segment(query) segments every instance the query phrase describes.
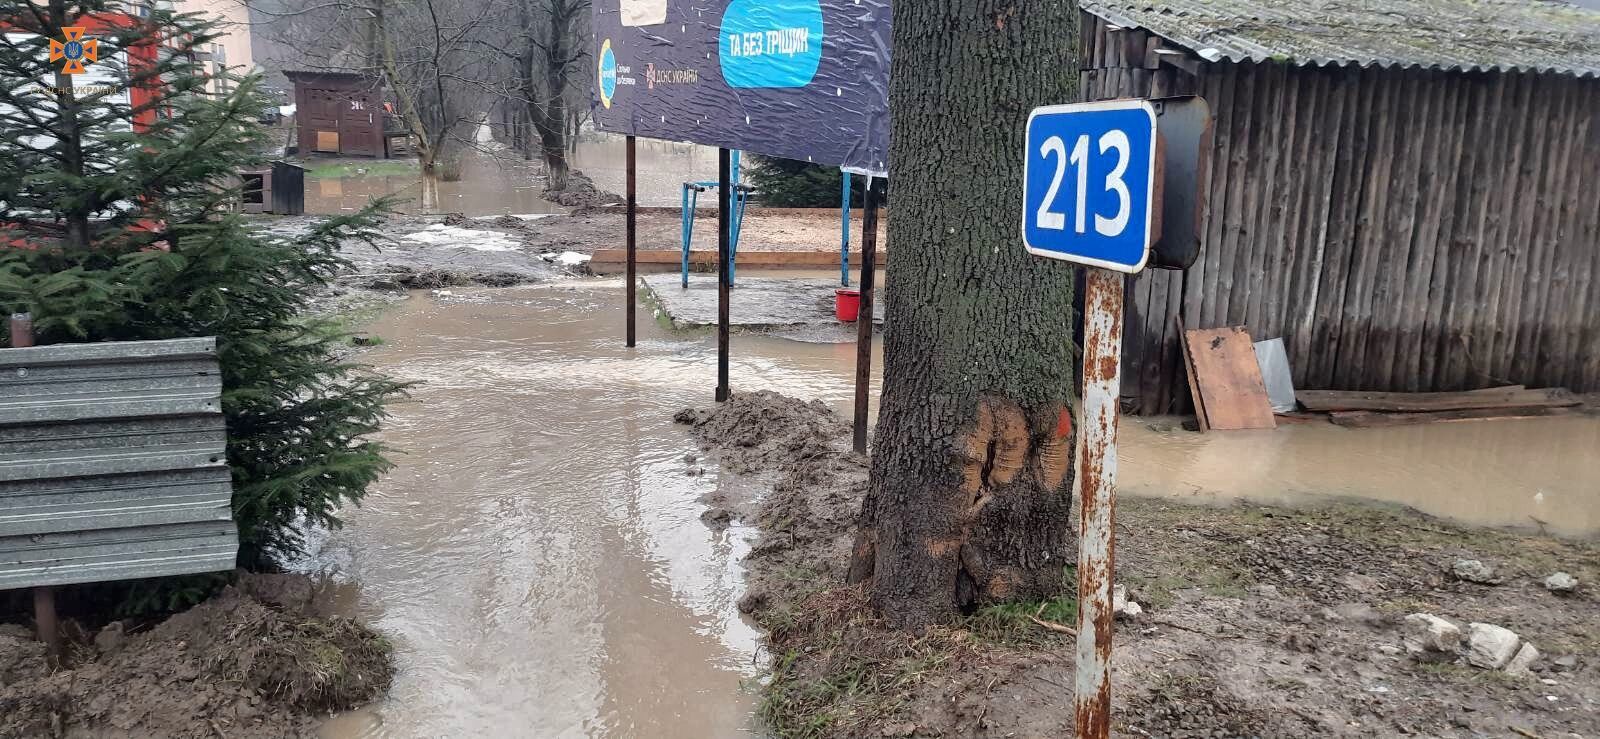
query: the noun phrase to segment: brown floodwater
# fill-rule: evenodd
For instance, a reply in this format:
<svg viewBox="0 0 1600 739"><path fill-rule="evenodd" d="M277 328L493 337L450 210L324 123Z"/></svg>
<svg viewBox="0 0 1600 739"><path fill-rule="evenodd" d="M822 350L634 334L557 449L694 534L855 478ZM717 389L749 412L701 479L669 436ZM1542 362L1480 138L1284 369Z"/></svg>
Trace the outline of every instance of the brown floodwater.
<svg viewBox="0 0 1600 739"><path fill-rule="evenodd" d="M423 382L395 412L383 438L404 453L362 506L342 513L349 526L326 537L305 567L343 581L339 608L369 621L394 639L400 672L388 697L369 709L340 716L322 729L328 738L449 736L728 737L755 735L753 684L762 671L757 632L735 610L750 532L738 526L719 532L699 521L700 499L724 486L737 497L751 492L707 460L684 461L696 446L670 416L680 407L709 404L714 383L715 343L710 333L672 334L641 313L637 349L622 347L621 281L592 279L504 289L458 289L446 297L418 292L368 328L387 342L363 357L391 374ZM1181 431L1174 419L1125 419L1120 442L1120 493L1204 502L1242 500L1293 505L1353 497L1408 505L1430 514L1481 525L1533 527L1581 537L1600 534L1600 417L1570 417L1358 430L1327 426L1286 426L1275 431L1199 434ZM852 395L854 348L734 334L731 368L735 390L771 389L827 403L847 413Z"/></svg>
<svg viewBox="0 0 1600 739"><path fill-rule="evenodd" d="M423 381L395 411L383 438L405 454L360 507L342 512L348 527L329 535L306 567L355 585L337 606L372 623L395 642L399 672L389 696L369 709L341 716L323 728L325 737L534 736L705 738L754 735L752 683L761 673L756 631L735 610L750 532L740 527L715 531L700 520L701 497L739 482L723 478L708 460L684 461L699 449L671 417L680 407L709 404L714 386L715 346L712 336L674 336L641 311L637 349L621 345L621 281L585 280L506 289L458 290L446 298L418 292L368 328L387 342L362 358L399 377ZM731 372L735 388L771 387L845 407L853 391L845 378L854 354L850 345L805 344L736 334Z"/></svg>
<svg viewBox="0 0 1600 739"><path fill-rule="evenodd" d="M473 153L464 158L462 178L455 182L440 182L438 207L423 208L421 181L417 171L393 174L378 174L393 170L395 162L380 160L342 160L355 169L370 163L374 173L337 177L307 178L305 184L307 213L333 215L357 210L373 199L390 195L397 198L396 210L411 214L460 212L468 216L519 214L565 213L568 209L544 199L540 165L519 160L513 156ZM636 140L636 190L639 204L647 206L679 206L684 180L715 180L718 168L717 149L698 145L645 139ZM625 192L625 145L623 137L588 133L579 142L570 165L590 176L600 189L615 193Z"/></svg>
<svg viewBox="0 0 1600 739"><path fill-rule="evenodd" d="M1537 529L1568 536L1600 535L1600 417L1576 416L1443 423L1387 428L1351 429L1326 424L1285 426L1273 431L1243 431L1200 434L1172 429L1176 423L1124 422L1119 443L1120 491L1132 495L1173 497L1204 502L1248 501L1293 505L1335 497L1358 498L1408 506L1429 514L1477 525Z"/></svg>

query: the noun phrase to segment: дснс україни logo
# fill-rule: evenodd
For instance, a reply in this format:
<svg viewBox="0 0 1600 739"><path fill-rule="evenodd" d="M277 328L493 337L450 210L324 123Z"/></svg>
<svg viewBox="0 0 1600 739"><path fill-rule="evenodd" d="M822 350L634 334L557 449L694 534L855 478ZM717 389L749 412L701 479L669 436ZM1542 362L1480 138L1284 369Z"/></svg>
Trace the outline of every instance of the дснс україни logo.
<svg viewBox="0 0 1600 739"><path fill-rule="evenodd" d="M84 39L86 29L82 27L63 27L63 40L49 40L49 62L64 61L62 73L71 75L84 73L86 63L95 63L98 59L98 41L93 39Z"/></svg>
<svg viewBox="0 0 1600 739"><path fill-rule="evenodd" d="M611 107L617 84L618 69L615 57L611 45L611 41L608 39L603 42L598 58L598 89L601 101L606 108Z"/></svg>

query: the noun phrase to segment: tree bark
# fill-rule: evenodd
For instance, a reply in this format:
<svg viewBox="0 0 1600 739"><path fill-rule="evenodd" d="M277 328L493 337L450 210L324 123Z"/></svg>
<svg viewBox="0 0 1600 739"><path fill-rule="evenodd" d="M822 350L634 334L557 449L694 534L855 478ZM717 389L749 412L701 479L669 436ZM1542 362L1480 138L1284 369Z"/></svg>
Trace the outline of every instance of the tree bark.
<svg viewBox="0 0 1600 739"><path fill-rule="evenodd" d="M567 6L557 1L550 10L551 32L547 47L544 69L546 94L544 113L536 119L543 157L547 171L549 190L566 190L568 182L568 165L566 155L566 129L567 119L566 96L567 36L565 29L571 19L563 14Z"/></svg>
<svg viewBox="0 0 1600 739"><path fill-rule="evenodd" d="M947 621L987 603L1054 596L1063 590L1075 550L1069 519L1072 455L1071 402L1077 352L1073 346L1073 269L1062 262L1031 257L1020 244L1022 144L1028 112L1037 105L1070 102L1076 97L1076 4L1019 0L901 0L893 4L894 73L890 89L895 216L889 223L889 243L897 245L887 273L884 381L868 490L851 567L851 582L871 580L871 601L891 623L907 628Z"/></svg>

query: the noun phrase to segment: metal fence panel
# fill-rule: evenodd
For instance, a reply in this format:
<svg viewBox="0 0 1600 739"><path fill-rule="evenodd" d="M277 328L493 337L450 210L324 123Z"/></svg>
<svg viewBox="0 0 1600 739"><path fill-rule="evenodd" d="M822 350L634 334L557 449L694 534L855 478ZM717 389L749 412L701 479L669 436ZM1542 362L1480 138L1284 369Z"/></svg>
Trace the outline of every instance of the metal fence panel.
<svg viewBox="0 0 1600 739"><path fill-rule="evenodd" d="M231 512L231 479L225 456L226 432L220 409L221 383L214 338L60 345L0 350L0 589L185 574L232 569L237 552L237 535Z"/></svg>

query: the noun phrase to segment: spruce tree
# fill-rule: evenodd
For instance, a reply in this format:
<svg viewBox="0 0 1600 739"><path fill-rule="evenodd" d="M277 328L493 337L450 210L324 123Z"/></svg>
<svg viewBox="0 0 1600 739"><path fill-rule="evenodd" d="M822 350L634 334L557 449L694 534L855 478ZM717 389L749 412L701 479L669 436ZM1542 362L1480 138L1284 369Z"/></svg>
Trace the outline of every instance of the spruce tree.
<svg viewBox="0 0 1600 739"><path fill-rule="evenodd" d="M382 445L371 438L385 416L384 404L404 386L342 359L350 339L332 321L307 318L309 302L345 264L337 252L342 242L373 238L378 207L322 222L299 236L273 235L228 209L237 196L237 171L262 164L268 139L256 121L266 102L254 77L232 78L229 92L207 92L211 76L197 54L218 37L214 25L202 17L155 8L141 18L123 14L125 4L105 0L0 0L0 202L0 311L33 313L38 343L216 336L218 344L242 567L267 568L300 550L302 525L338 526L339 506L357 501L389 464ZM93 17L123 19L116 28L92 30L101 72L89 86L50 61L50 40Z"/></svg>

